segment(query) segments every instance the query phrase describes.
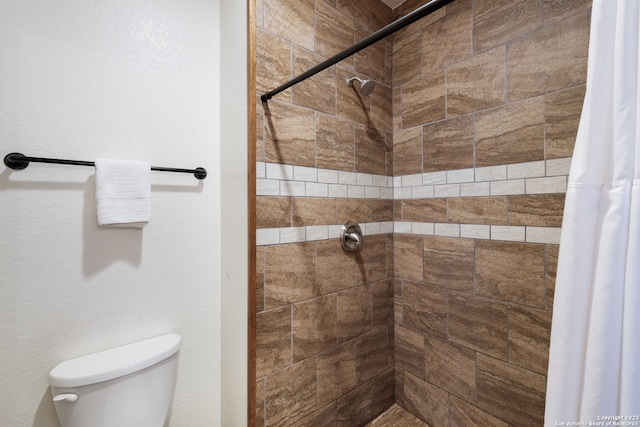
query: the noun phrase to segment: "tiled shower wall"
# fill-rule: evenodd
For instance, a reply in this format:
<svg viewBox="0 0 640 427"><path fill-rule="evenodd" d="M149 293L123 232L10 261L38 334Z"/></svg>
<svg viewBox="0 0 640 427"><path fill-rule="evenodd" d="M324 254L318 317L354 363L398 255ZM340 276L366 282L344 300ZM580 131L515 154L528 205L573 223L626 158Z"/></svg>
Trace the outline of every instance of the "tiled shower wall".
<svg viewBox="0 0 640 427"><path fill-rule="evenodd" d="M259 426L361 426L394 403L393 322L393 223L391 41L382 41L263 103L258 100L257 266L257 417ZM392 11L379 0L354 1L350 0L257 0L257 94L274 88L351 45L392 21ZM336 225L355 219L370 230L363 252L356 254L344 252L335 236ZM378 83L372 96L362 97L344 82L347 74L374 78Z"/></svg>
<svg viewBox="0 0 640 427"><path fill-rule="evenodd" d="M258 425L356 426L364 423L395 401L433 426L504 425L542 425L551 309L566 180L585 89L590 0L458 0L389 38L258 106L257 182L258 260L257 388ZM425 2L409 0L392 12L378 0L324 1L257 0L257 93L268 91ZM356 219L365 230L365 251L356 255L343 253L335 237L340 223ZM371 97L363 97L343 83L346 75L356 72L379 82Z"/></svg>
<svg viewBox="0 0 640 427"><path fill-rule="evenodd" d="M457 1L396 34L393 41L394 173L396 181L394 197L394 268L396 401L432 426L542 426L554 285L567 175L584 96L588 47L590 1L580 0L485 0ZM407 1L398 13L410 10L423 2Z"/></svg>

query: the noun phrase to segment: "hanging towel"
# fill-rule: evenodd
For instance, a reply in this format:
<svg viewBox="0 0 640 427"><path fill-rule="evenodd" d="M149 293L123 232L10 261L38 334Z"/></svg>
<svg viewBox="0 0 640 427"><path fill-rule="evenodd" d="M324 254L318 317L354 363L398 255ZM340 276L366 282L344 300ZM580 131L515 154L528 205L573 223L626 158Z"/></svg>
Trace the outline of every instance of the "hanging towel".
<svg viewBox="0 0 640 427"><path fill-rule="evenodd" d="M124 160L102 159L95 159L96 177L96 199L98 224L102 225L126 227L142 227L150 220L150 164L146 162Z"/></svg>

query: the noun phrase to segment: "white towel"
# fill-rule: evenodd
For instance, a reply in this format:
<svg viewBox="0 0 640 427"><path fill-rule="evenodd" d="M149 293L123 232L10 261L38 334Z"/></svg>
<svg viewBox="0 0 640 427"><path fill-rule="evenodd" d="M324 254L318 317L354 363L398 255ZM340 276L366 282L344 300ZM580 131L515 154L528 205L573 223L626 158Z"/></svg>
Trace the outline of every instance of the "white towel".
<svg viewBox="0 0 640 427"><path fill-rule="evenodd" d="M150 164L146 162L136 161L105 159L95 159L96 175L96 199L98 224L125 227L142 227L150 220Z"/></svg>

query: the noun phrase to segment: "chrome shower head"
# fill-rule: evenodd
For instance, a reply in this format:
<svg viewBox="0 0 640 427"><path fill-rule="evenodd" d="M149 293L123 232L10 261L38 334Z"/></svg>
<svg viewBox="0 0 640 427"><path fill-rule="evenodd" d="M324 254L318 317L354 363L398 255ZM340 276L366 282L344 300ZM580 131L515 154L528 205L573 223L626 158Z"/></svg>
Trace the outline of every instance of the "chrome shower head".
<svg viewBox="0 0 640 427"><path fill-rule="evenodd" d="M353 77L346 76L346 82L348 86L353 87L353 81L356 80L360 83L360 91L363 96L367 96L372 93L376 85L375 81L368 79L364 80L358 77L352 76Z"/></svg>

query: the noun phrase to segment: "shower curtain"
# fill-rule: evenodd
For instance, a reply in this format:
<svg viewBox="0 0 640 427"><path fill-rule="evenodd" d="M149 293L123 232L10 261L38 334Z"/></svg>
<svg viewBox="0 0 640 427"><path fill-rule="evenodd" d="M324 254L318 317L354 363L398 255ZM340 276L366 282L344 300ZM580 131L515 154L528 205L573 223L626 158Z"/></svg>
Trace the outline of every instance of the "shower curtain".
<svg viewBox="0 0 640 427"><path fill-rule="evenodd" d="M640 425L640 125L638 92L639 38L639 0L593 0L586 95L574 152L567 191L554 302L546 401L545 426L566 425L570 422L601 423L596 425Z"/></svg>

